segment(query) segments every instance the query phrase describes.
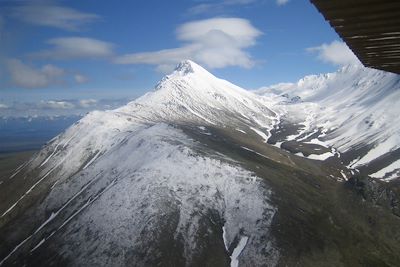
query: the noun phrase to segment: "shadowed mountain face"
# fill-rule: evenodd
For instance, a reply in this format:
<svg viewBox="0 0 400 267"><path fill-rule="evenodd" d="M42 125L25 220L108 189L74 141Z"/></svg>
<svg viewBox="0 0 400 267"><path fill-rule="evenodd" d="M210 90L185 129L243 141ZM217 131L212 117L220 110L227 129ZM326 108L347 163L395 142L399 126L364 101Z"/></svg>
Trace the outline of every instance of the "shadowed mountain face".
<svg viewBox="0 0 400 267"><path fill-rule="evenodd" d="M63 133L52 140L38 153L0 184L0 265L9 266L93 266L233 266L320 265L325 262L327 266L378 264L392 265L400 260L396 252L400 247L398 235L391 232L399 222L388 201L376 208L371 201L362 201L360 186L346 186L338 181L358 173L342 164L340 147L336 148L328 139L310 143L300 140L301 122L288 120L289 112L283 108L280 97L263 97L244 90L226 81L217 78L193 62L184 60L171 75L165 77L152 92L116 110L90 113ZM328 134L317 126L315 132ZM373 187L367 186L368 192L374 192ZM391 191L395 201L397 191Z"/></svg>

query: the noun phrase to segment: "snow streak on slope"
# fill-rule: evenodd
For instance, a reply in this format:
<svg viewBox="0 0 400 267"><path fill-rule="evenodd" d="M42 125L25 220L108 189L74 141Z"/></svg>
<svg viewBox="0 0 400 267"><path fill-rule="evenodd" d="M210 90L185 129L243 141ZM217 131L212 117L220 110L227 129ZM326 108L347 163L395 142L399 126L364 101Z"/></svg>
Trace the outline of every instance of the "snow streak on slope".
<svg viewBox="0 0 400 267"><path fill-rule="evenodd" d="M342 153L367 147L367 152L359 155L355 154L353 161L350 167L355 168L365 165L389 152L392 152L400 148L400 103L400 75L379 71L358 66L347 66L334 73L307 76L296 83L286 83L260 89L256 92L280 103L275 106L275 111L280 110L281 115L289 121L306 125L303 132L296 136L295 141L318 132L317 142L323 141L326 146L333 146ZM314 117L309 121L310 116Z"/></svg>

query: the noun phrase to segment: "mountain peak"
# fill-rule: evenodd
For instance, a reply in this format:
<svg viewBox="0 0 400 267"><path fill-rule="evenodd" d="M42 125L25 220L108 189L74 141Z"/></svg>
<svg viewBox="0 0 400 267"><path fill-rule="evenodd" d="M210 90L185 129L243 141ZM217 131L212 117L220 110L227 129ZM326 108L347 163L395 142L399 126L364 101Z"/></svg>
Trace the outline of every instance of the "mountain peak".
<svg viewBox="0 0 400 267"><path fill-rule="evenodd" d="M186 74L187 73L193 73L194 71L194 65L198 66L197 64L190 60L183 60L176 66L175 71L182 72Z"/></svg>
<svg viewBox="0 0 400 267"><path fill-rule="evenodd" d="M205 69L196 63L190 60L183 60L177 65L174 72L179 74L184 75L195 73L209 73Z"/></svg>
<svg viewBox="0 0 400 267"><path fill-rule="evenodd" d="M162 89L168 91L173 89L178 90L188 89L189 85L191 91L198 91L202 90L207 87L210 83L214 83L214 88L216 83L220 83L220 79L219 79L199 65L194 62L190 60L183 60L177 65L172 73L163 77L160 81L155 87L155 91L158 91ZM177 89L175 83L178 83L182 85Z"/></svg>

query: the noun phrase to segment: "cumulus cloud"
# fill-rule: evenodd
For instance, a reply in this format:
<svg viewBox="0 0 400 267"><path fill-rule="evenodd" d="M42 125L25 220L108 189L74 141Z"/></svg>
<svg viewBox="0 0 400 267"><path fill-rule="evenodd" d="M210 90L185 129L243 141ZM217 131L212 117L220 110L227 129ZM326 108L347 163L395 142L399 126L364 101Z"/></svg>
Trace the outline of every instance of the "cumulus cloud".
<svg viewBox="0 0 400 267"><path fill-rule="evenodd" d="M94 99L83 99L79 100L48 100L46 101L42 100L38 105L39 108L46 109L59 109L63 110L68 109L82 109L99 108L98 101Z"/></svg>
<svg viewBox="0 0 400 267"><path fill-rule="evenodd" d="M317 58L324 62L340 66L352 64L360 64L360 62L354 54L348 47L344 42L334 41L329 44L323 44L319 46L315 47L307 48L307 51L317 54Z"/></svg>
<svg viewBox="0 0 400 267"><path fill-rule="evenodd" d="M239 47L245 47L253 45L255 42L255 38L259 36L261 32L252 26L248 20L237 18L213 18L215 19L210 19L191 22L184 24L177 29L177 36L179 40L199 42L205 42L214 45L219 45L220 33L225 38L227 38L234 42ZM204 40L205 37L210 37L210 40Z"/></svg>
<svg viewBox="0 0 400 267"><path fill-rule="evenodd" d="M45 65L40 68L35 68L29 65L28 65L17 59L11 59L7 61L7 66L10 76L11 81L14 85L19 86L25 88L42 88L47 87L52 84L60 83L65 73L63 69L50 64Z"/></svg>
<svg viewBox="0 0 400 267"><path fill-rule="evenodd" d="M287 4L289 1L290 0L276 0L276 4L279 6Z"/></svg>
<svg viewBox="0 0 400 267"><path fill-rule="evenodd" d="M245 49L254 45L257 39L262 33L257 29L247 20L239 18L214 18L203 20L195 21L184 24L177 28L176 33L177 39L183 42L181 47L149 52L136 53L119 56L114 61L119 64L143 64L156 65L158 70L165 72L170 70L175 65L182 60L187 59L191 59L210 68L221 68L229 66L237 66L250 68L254 65L254 61Z"/></svg>
<svg viewBox="0 0 400 267"><path fill-rule="evenodd" d="M80 74L75 74L74 77L75 82L80 84L88 82L88 78L84 75Z"/></svg>
<svg viewBox="0 0 400 267"><path fill-rule="evenodd" d="M89 58L93 59L102 58L106 58L112 56L113 52L113 44L95 39L90 38L78 37L64 37L62 38L56 38L48 40L47 43L53 47L47 50L45 50L35 53L31 54L31 56L36 58L53 59L70 59Z"/></svg>
<svg viewBox="0 0 400 267"><path fill-rule="evenodd" d="M98 101L94 99L81 99L83 100L79 100L79 105L83 108L87 108L96 106L96 105Z"/></svg>
<svg viewBox="0 0 400 267"><path fill-rule="evenodd" d="M11 16L16 19L20 20L33 25L53 27L71 31L76 31L81 29L85 25L99 19L99 16L95 14L85 13L79 11L71 8L60 6L55 5L35 4L31 4L14 7L11 11Z"/></svg>
<svg viewBox="0 0 400 267"><path fill-rule="evenodd" d="M50 100L46 101L42 101L39 103L39 107L41 108L48 109L71 109L75 108L75 105L73 103L66 101L61 101Z"/></svg>
<svg viewBox="0 0 400 267"><path fill-rule="evenodd" d="M48 99L35 102L26 102L12 101L14 102L0 104L0 117L30 117L35 114L38 116L60 116L83 115L92 110L102 110L116 108L132 100L128 97L125 98L115 99L108 98L95 100L96 99Z"/></svg>

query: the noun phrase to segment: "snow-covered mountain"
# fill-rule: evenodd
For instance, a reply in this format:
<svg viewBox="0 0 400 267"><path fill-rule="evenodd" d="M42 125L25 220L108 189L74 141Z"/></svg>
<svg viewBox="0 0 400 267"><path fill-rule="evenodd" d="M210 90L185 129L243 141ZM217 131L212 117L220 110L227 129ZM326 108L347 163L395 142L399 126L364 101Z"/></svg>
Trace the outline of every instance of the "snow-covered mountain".
<svg viewBox="0 0 400 267"><path fill-rule="evenodd" d="M394 179L400 176L400 115L400 76L398 75L354 65L345 67L334 73L307 76L296 83L284 83L259 89L256 93L274 98L277 103L274 108L286 122L299 125L297 132L282 138L281 142L285 140L292 140L323 145L333 147L343 154L343 162L351 168L364 170L364 173L376 178Z"/></svg>
<svg viewBox="0 0 400 267"><path fill-rule="evenodd" d="M338 179L350 177L354 172L341 163L349 150L359 155L358 149L384 141L391 145L386 152L396 149L397 137L388 137L389 129L398 130L389 121L389 117L377 128L374 124L368 128L356 115L362 112L372 112L365 105L373 102L372 108L378 112L382 94L394 101L399 77L363 69L344 69L335 74L309 77L296 84L279 85L254 94L214 76L193 62L184 60L171 75L162 79L152 92L118 109L92 112L51 141L31 159L0 183L0 265L31 266L65 265L70 266L261 266L290 265L298 262L309 263L307 249L313 250L320 247L319 236L329 225L356 231L351 237L358 238L359 227L342 220L342 213L337 214L327 195L334 194L337 207L343 204L336 198ZM340 255L344 245L337 247L339 233L333 233L330 246L335 252L331 255ZM371 250L376 254L394 251L393 244L382 241L385 245ZM355 88L354 96L360 103L342 99L346 88ZM311 228L309 223L328 212L329 220L322 220ZM330 91L338 81L341 87L335 94ZM345 108L346 119L334 113ZM345 129L353 129L354 139L346 135ZM350 121L362 125L360 134ZM371 79L380 80L374 88L370 83ZM346 202L342 209L349 208ZM361 248L368 252L370 248Z"/></svg>
<svg viewBox="0 0 400 267"><path fill-rule="evenodd" d="M233 262L243 261L254 266L261 262L276 263L279 254L269 235L269 226L276 209L269 201L270 190L255 174L244 169L232 159L222 154L211 153L208 149L184 134L179 125L191 125L206 136L211 135L206 127L233 128L242 135L250 121L254 133L267 138L268 131L277 115L253 94L223 80L218 79L193 62L186 61L181 63L171 75L165 77L156 87L154 91L116 110L92 112L53 140L29 162L16 171L12 176L25 175L39 177L23 194L16 198L1 215L2 220L14 217L19 210L45 191L47 195L35 211L35 216L43 220L31 230L32 234L14 244L5 254L3 249L1 265L25 251L35 251L55 235L67 242L60 242L56 250L74 265L108 265L111 261L119 266L131 260L139 265L161 262L160 257L176 263L195 264L216 249L220 257L211 261L228 262L230 254ZM130 251L131 255L116 255L110 258L113 248L122 251ZM101 243L91 247L86 243L95 238ZM176 258L168 259L168 253L177 253ZM201 235L211 235L210 240L202 238ZM170 240L168 244L159 244L163 240ZM213 248L208 242L215 243ZM171 249L178 252L167 252Z"/></svg>

